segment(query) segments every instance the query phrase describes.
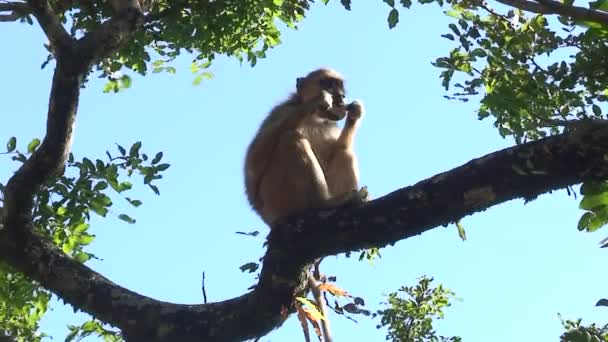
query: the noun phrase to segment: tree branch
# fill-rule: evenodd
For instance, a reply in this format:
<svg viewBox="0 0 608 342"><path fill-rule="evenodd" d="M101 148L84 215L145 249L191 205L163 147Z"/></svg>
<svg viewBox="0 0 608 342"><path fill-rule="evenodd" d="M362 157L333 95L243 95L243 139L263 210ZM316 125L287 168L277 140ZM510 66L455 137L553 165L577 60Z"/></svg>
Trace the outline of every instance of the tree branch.
<svg viewBox="0 0 608 342"><path fill-rule="evenodd" d="M559 14L576 20L596 22L601 24L608 25L608 13L598 10L575 6L567 5L558 1L550 0L538 0L537 2L525 0L496 0L500 3L527 11L542 14Z"/></svg>
<svg viewBox="0 0 608 342"><path fill-rule="evenodd" d="M50 42L56 53L60 53L64 50L71 52L74 40L68 33L63 26L56 15L52 10L46 0L27 0L28 5Z"/></svg>
<svg viewBox="0 0 608 342"><path fill-rule="evenodd" d="M0 14L0 22L8 22L15 21L22 17L31 11L27 4L19 2L0 2L0 12L12 12L9 14Z"/></svg>
<svg viewBox="0 0 608 342"><path fill-rule="evenodd" d="M27 229L14 226L31 224L31 220L20 221L15 219L18 208L7 209L7 229L0 229L0 258L37 281L75 307L121 329L128 341L217 341L240 340L263 335L280 325L294 309L294 298L305 288L306 270L316 258L376 246L384 246L421 233L434 227L451 223L463 217L515 198L531 199L546 192L559 189L590 179L608 178L608 161L604 157L608 148L608 123L599 120L559 135L498 151L370 202L353 207L313 211L284 220L268 235L268 247L259 281L254 291L239 297L220 302L197 305L181 305L158 301L138 294L119 286L62 253L59 249Z"/></svg>
<svg viewBox="0 0 608 342"><path fill-rule="evenodd" d="M97 30L88 33L78 41L78 48L83 58L93 64L109 56L118 49L123 46L132 38L132 34L143 27L144 18L142 10L137 1L130 0L128 1L118 1L119 3L129 5L124 7L117 7L118 12L110 19L103 23Z"/></svg>

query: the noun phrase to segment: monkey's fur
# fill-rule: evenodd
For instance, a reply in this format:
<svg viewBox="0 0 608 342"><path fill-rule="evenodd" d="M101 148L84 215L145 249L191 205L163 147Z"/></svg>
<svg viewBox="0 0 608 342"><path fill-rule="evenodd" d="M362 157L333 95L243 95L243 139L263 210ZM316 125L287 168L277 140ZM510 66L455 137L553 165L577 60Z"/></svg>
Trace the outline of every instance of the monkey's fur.
<svg viewBox="0 0 608 342"><path fill-rule="evenodd" d="M320 208L340 205L352 201L362 201L366 199L366 193L358 190L359 169L354 149L354 138L360 119L363 115L363 105L359 100L346 105L344 101L345 94L343 78L334 70L321 68L314 71L302 78L297 79L296 92L274 108L262 123L247 151L245 162L245 187L248 200L253 208L272 229L275 222L281 218L313 208ZM324 301L314 275L309 274L308 282L321 313L327 318ZM329 324L326 318L321 322L325 342L332 342ZM341 132L336 122L346 116L346 121Z"/></svg>

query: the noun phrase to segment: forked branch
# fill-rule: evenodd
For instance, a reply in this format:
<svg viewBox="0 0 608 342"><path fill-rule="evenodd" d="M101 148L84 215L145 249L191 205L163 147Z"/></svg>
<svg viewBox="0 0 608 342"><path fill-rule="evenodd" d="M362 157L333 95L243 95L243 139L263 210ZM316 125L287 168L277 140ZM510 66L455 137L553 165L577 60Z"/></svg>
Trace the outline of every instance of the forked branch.
<svg viewBox="0 0 608 342"><path fill-rule="evenodd" d="M56 14L55 14L46 0L27 0L27 4L33 14L49 40L56 53L60 51L57 50L71 49L74 40L65 29Z"/></svg>

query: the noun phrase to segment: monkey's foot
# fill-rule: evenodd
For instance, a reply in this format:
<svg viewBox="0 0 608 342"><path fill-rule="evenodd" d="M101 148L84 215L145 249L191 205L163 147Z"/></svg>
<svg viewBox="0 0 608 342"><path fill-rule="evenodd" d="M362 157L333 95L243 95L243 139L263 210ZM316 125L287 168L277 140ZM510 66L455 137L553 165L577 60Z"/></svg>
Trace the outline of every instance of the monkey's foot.
<svg viewBox="0 0 608 342"><path fill-rule="evenodd" d="M346 202L350 204L359 204L367 202L371 200L371 198L368 191L367 186L363 186L361 189L357 190L353 190L353 191L349 193L349 197Z"/></svg>
<svg viewBox="0 0 608 342"><path fill-rule="evenodd" d="M369 201L370 197L366 186L365 186L358 190L353 190L345 194L340 200L341 204L346 206L351 205L355 205L364 203Z"/></svg>
<svg viewBox="0 0 608 342"><path fill-rule="evenodd" d="M367 202L371 200L371 197L368 191L368 190L367 186L363 186L358 192L357 190L358 197L359 195L360 202Z"/></svg>

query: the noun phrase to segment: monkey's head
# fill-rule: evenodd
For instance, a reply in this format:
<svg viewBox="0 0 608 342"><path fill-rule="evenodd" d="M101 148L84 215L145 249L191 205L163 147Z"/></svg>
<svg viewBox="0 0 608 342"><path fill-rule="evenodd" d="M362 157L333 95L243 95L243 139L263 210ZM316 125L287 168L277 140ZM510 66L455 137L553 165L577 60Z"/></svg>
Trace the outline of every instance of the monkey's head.
<svg viewBox="0 0 608 342"><path fill-rule="evenodd" d="M332 95L333 102L333 106L330 110L319 113L324 117L333 120L341 120L346 114L344 81L341 75L332 69L321 68L311 72L306 76L297 79L297 83L296 85L298 97L304 102L311 100L320 95L323 89Z"/></svg>

